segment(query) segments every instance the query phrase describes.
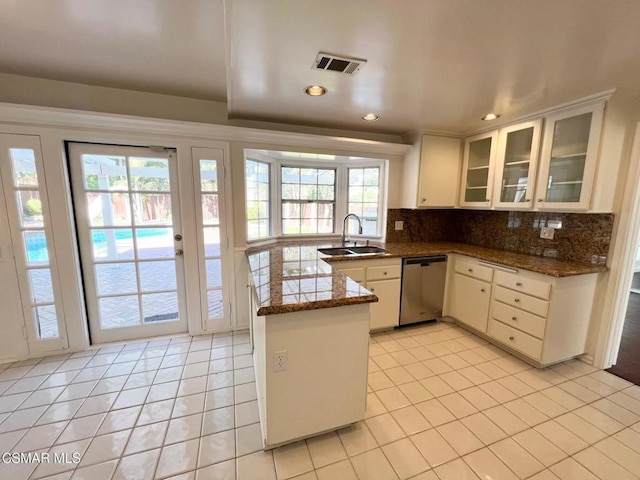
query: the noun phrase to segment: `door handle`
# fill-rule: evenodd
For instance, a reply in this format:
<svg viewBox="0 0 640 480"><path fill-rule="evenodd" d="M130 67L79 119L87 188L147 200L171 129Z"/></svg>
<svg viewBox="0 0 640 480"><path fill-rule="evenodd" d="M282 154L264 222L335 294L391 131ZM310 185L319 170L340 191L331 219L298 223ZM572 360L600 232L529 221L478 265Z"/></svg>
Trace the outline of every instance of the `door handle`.
<svg viewBox="0 0 640 480"><path fill-rule="evenodd" d="M182 249L177 249L175 252L175 256L183 256L183 252L184 253Z"/></svg>

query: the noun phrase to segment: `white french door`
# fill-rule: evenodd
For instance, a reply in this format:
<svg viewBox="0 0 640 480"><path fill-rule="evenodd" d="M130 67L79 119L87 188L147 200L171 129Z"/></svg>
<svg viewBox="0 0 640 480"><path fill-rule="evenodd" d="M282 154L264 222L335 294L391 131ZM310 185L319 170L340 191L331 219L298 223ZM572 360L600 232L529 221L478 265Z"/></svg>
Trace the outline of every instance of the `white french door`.
<svg viewBox="0 0 640 480"><path fill-rule="evenodd" d="M11 237L11 241L24 317L24 328L30 353L42 353L68 348L68 343L61 300L61 293L57 270L45 176L39 136L0 134L0 195L4 195Z"/></svg>
<svg viewBox="0 0 640 480"><path fill-rule="evenodd" d="M185 312L184 271L176 156L174 150L161 150L138 147L69 143L69 155L74 204L91 338L92 344L187 332L188 326Z"/></svg>

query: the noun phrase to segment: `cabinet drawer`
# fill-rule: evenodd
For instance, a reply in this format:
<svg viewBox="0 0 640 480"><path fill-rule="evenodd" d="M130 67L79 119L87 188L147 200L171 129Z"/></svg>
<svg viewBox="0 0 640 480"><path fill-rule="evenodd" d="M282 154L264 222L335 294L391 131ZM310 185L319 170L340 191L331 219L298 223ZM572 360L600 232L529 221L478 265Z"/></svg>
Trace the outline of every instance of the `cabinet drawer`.
<svg viewBox="0 0 640 480"><path fill-rule="evenodd" d="M498 286L495 287L495 299L512 306L529 312L542 317L546 318L548 311L548 302L531 296Z"/></svg>
<svg viewBox="0 0 640 480"><path fill-rule="evenodd" d="M548 300L550 295L551 285L548 283L538 280L527 278L523 278L523 276L497 270L495 273L495 283L513 290L525 293L533 296Z"/></svg>
<svg viewBox="0 0 640 480"><path fill-rule="evenodd" d="M545 319L499 302L493 301L492 318L498 320L505 324L543 340L545 329L546 321Z"/></svg>
<svg viewBox="0 0 640 480"><path fill-rule="evenodd" d="M394 278L400 278L401 274L401 265L394 265L390 266L369 267L367 268L366 277L366 281L374 280L378 280Z"/></svg>
<svg viewBox="0 0 640 480"><path fill-rule="evenodd" d="M490 282L493 276L493 269L489 267L484 266L458 259L456 259L455 264L455 271L462 274L485 281Z"/></svg>
<svg viewBox="0 0 640 480"><path fill-rule="evenodd" d="M489 323L489 335L507 346L528 356L537 360L541 359L542 345L542 341L535 338L525 333L510 327L492 319Z"/></svg>
<svg viewBox="0 0 640 480"><path fill-rule="evenodd" d="M341 273L345 274L353 280L360 283L365 280L365 268L349 268L347 269L343 269L337 270Z"/></svg>

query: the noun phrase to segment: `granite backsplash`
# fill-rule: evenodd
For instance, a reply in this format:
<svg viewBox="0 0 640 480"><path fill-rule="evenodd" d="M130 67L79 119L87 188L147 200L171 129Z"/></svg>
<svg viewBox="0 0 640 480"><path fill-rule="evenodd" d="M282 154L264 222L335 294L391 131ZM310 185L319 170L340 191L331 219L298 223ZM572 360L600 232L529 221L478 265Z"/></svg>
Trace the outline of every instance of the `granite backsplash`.
<svg viewBox="0 0 640 480"><path fill-rule="evenodd" d="M588 263L592 263L592 255L607 256L614 222L614 214L484 211L453 209L430 210L388 209L386 242L406 242L452 241L485 247L530 254L550 256L562 259ZM555 229L554 239L540 239L540 228L548 225L548 221L561 221L561 228ZM395 231L395 221L403 221L403 230Z"/></svg>

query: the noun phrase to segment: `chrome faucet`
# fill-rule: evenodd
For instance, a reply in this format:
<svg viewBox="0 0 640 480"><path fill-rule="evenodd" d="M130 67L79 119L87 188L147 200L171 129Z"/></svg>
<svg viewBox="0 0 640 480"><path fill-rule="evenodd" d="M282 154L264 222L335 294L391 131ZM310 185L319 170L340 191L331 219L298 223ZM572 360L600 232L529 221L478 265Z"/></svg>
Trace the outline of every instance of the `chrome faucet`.
<svg viewBox="0 0 640 480"><path fill-rule="evenodd" d="M347 221L348 221L349 217L354 217L358 222L358 233L361 235L363 232L362 224L361 219L355 214L351 213L347 215L346 215L343 220L343 225L341 239L341 245L344 246L346 245L346 238L345 233Z"/></svg>

